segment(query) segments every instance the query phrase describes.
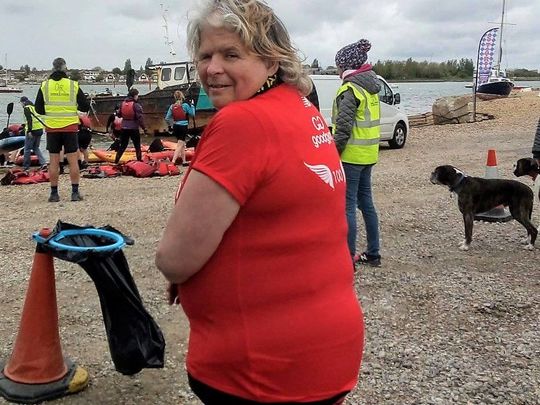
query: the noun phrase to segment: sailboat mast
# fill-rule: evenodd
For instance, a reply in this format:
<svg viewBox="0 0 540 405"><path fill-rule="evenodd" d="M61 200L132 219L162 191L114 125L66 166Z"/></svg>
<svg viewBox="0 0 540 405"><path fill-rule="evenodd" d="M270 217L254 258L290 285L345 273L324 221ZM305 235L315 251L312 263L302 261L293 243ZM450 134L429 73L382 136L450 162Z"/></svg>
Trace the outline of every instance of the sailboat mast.
<svg viewBox="0 0 540 405"><path fill-rule="evenodd" d="M170 47L170 53L173 58L173 60L176 55L176 53L173 46L173 41L169 40L168 24L166 16L167 11L169 10L165 9L163 4L160 4L162 13L162 17L164 21L164 25L163 26L165 30L165 44Z"/></svg>
<svg viewBox="0 0 540 405"><path fill-rule="evenodd" d="M502 49L503 35L503 31L505 12L505 5L506 1L504 0L503 0L502 13L500 26L499 33L499 49L497 63L496 67L498 71L500 69L502 57Z"/></svg>

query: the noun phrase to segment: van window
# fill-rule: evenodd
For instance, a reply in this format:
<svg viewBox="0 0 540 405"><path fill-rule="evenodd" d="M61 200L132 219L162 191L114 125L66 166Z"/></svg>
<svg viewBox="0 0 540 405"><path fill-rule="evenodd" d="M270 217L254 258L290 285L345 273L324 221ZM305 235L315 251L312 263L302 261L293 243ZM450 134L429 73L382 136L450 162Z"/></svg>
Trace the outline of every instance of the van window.
<svg viewBox="0 0 540 405"><path fill-rule="evenodd" d="M379 96L380 101L390 105L393 105L393 93L389 86L384 82L381 80L379 80L380 86L381 84L381 89L378 94Z"/></svg>
<svg viewBox="0 0 540 405"><path fill-rule="evenodd" d="M176 81L180 81L183 80L185 73L185 67L181 66L182 67L176 67L175 70L174 74L174 78Z"/></svg>
<svg viewBox="0 0 540 405"><path fill-rule="evenodd" d="M163 68L162 71L161 76L161 80L164 81L170 81L171 79L171 68Z"/></svg>

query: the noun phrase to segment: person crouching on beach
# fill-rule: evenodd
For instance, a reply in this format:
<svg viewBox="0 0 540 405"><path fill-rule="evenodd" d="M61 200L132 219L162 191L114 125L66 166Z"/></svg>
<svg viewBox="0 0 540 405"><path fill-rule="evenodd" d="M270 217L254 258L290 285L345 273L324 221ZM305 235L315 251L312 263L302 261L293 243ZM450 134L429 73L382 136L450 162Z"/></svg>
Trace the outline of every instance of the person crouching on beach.
<svg viewBox="0 0 540 405"><path fill-rule="evenodd" d="M249 0L198 1L200 8L188 25L187 43L205 91L218 111L207 125L189 168L177 193L177 199L157 249L156 264L169 283L169 303L181 303L190 323L187 370L190 386L204 404L340 404L357 383L364 342L363 314L353 287L353 268L348 251L344 175L334 142L322 116L306 97L313 88L282 22L263 1Z"/></svg>
<svg viewBox="0 0 540 405"><path fill-rule="evenodd" d="M175 102L168 109L164 120L172 127L173 133L177 140L177 146L174 153L172 161L174 164L180 156L183 165L187 165L185 157L185 144L188 131L189 117L195 117L195 105L185 102L184 93L177 89L174 93Z"/></svg>
<svg viewBox="0 0 540 405"><path fill-rule="evenodd" d="M58 191L58 182L60 170L60 153L63 149L69 164L69 172L72 188L71 201L79 201L83 199L79 191L80 172L78 162L79 149L77 136L79 121L78 111L88 113L90 106L84 93L77 82L68 78L66 62L63 58L56 58L53 62L53 71L47 80L42 83L35 100L35 109L38 114L44 115L47 135L47 148L50 156L49 169L51 192L48 201L57 203L60 199Z"/></svg>

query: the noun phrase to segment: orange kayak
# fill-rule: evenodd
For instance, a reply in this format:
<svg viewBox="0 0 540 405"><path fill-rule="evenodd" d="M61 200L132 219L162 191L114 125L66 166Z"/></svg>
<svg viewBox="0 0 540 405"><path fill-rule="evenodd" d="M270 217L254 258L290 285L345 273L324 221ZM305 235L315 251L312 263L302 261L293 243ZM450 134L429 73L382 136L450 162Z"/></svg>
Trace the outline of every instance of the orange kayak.
<svg viewBox="0 0 540 405"><path fill-rule="evenodd" d="M152 160L167 159L171 160L175 151L167 150L160 152L143 152L142 155L143 160ZM105 162L114 163L116 158L116 151L107 151L98 149L94 149L93 152L94 154ZM136 160L136 153L133 151L128 151L126 150L120 159L119 163L125 163L131 160Z"/></svg>

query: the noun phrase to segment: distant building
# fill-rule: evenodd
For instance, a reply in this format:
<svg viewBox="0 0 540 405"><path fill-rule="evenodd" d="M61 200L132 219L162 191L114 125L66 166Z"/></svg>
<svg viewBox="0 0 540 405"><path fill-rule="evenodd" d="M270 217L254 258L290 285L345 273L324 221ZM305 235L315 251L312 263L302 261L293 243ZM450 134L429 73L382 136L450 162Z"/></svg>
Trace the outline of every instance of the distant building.
<svg viewBox="0 0 540 405"><path fill-rule="evenodd" d="M82 80L87 81L95 81L97 77L100 73L100 71L96 70L84 70L81 72L81 76Z"/></svg>

